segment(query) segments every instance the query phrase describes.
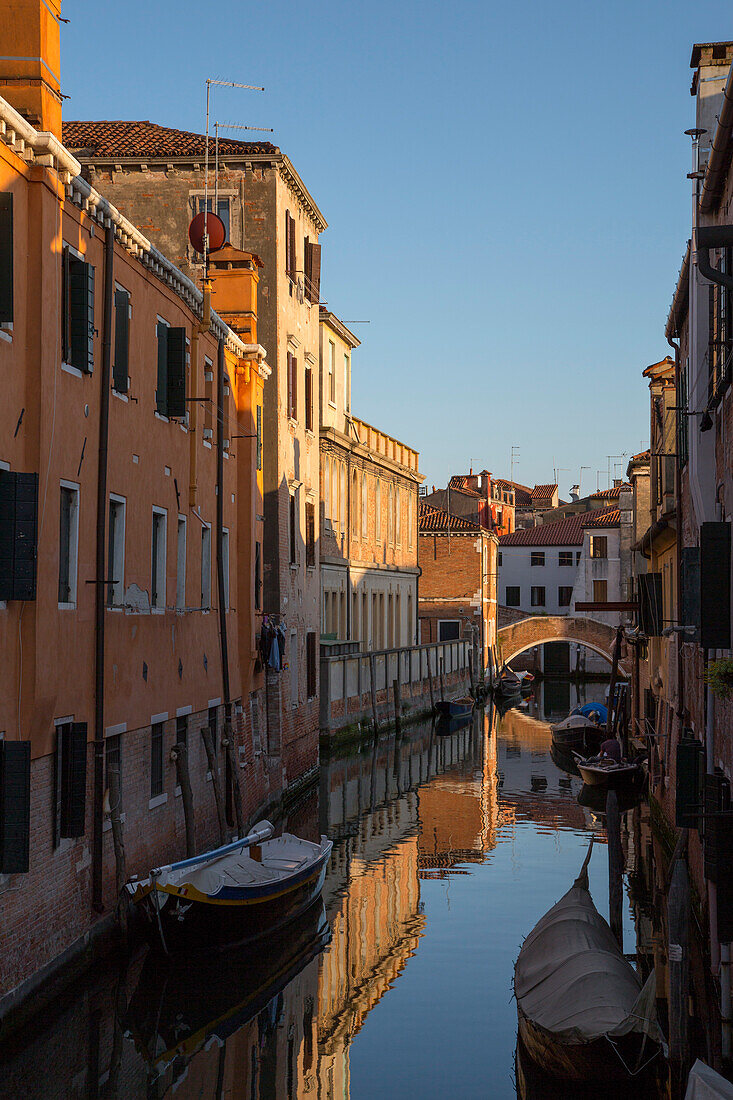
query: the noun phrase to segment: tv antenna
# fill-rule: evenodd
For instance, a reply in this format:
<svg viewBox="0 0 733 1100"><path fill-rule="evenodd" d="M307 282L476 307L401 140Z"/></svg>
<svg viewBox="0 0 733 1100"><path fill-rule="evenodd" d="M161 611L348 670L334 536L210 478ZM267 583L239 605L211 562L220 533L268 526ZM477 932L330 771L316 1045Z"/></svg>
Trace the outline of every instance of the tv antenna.
<svg viewBox="0 0 733 1100"><path fill-rule="evenodd" d="M580 466L580 473L579 480L578 484L579 496L582 496L581 490L582 482L582 476L583 470L590 470L592 467L584 466Z"/></svg>
<svg viewBox="0 0 733 1100"><path fill-rule="evenodd" d="M513 483L514 477L514 468L515 462L519 464L520 456L520 445L514 445L511 447L510 470L511 470L510 477L511 482Z"/></svg>
<svg viewBox="0 0 733 1100"><path fill-rule="evenodd" d="M219 131L222 129L234 129L242 131L256 131L274 133L274 128L258 127L229 123L214 122L215 136L215 193L213 206L214 212L218 214L218 198L219 154Z"/></svg>
<svg viewBox="0 0 733 1100"><path fill-rule="evenodd" d="M204 281L208 276L208 257L209 253L208 210L209 157L210 113L210 104L211 88L215 86L237 88L264 92L265 87L212 78L206 78L206 126L205 149L205 169L203 247L204 265Z"/></svg>

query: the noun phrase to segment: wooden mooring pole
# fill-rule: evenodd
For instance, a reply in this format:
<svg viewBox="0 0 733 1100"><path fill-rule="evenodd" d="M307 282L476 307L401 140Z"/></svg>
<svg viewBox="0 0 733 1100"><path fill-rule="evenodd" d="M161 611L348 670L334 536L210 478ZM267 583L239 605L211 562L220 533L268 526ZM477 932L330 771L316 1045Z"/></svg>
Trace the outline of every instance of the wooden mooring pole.
<svg viewBox="0 0 733 1100"><path fill-rule="evenodd" d="M442 655L440 658L440 666L439 664L440 672L441 699L445 701L444 667L444 658Z"/></svg>
<svg viewBox="0 0 733 1100"><path fill-rule="evenodd" d="M427 659L428 677L431 707L431 713L435 715L435 705L433 681L433 675L430 656L430 652L429 648L426 652Z"/></svg>
<svg viewBox="0 0 733 1100"><path fill-rule="evenodd" d="M608 855L609 889L609 926L623 952L622 888L623 866L623 856L620 831L620 816L616 791L608 790L606 802L606 824Z"/></svg>
<svg viewBox="0 0 733 1100"><path fill-rule="evenodd" d="M375 669L375 658L373 653L369 653L370 681L371 699L374 734L377 738L379 731L376 690Z"/></svg>
<svg viewBox="0 0 733 1100"><path fill-rule="evenodd" d="M201 735L204 745L214 794L218 820L220 844L224 845L227 840L225 813L218 773L217 760L209 727L205 725L201 729Z"/></svg>
<svg viewBox="0 0 733 1100"><path fill-rule="evenodd" d="M196 854L195 841L194 816L193 801L188 768L187 746L185 742L178 741L174 746L171 753L175 762L178 784L180 786L183 806L186 838L186 856L190 857Z"/></svg>
<svg viewBox="0 0 733 1100"><path fill-rule="evenodd" d="M127 880L126 869L126 863L121 815L121 793L120 766L117 762L109 764L108 768L110 813L116 873L116 887L119 921L123 936L126 940L127 934L127 909L125 884Z"/></svg>
<svg viewBox="0 0 733 1100"><path fill-rule="evenodd" d="M400 683L399 679L393 679L394 710L395 716L395 728L397 736L401 734L401 708L400 687Z"/></svg>

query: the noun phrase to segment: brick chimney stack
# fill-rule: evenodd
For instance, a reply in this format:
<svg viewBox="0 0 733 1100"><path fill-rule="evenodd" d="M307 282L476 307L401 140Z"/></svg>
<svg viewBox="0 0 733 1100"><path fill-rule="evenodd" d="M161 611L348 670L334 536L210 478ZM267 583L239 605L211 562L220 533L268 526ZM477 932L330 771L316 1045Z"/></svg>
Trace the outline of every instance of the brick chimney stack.
<svg viewBox="0 0 733 1100"><path fill-rule="evenodd" d="M3 30L0 63L0 94L5 99L38 130L52 133L61 141L62 100L60 90L60 38L59 19L62 0L3 0Z"/></svg>

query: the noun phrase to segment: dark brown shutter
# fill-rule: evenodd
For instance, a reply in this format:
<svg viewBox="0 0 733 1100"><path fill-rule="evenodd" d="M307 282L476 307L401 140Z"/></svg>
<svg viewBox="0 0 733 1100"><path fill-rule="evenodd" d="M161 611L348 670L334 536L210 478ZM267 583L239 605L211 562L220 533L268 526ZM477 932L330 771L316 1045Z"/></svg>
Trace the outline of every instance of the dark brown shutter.
<svg viewBox="0 0 733 1100"><path fill-rule="evenodd" d="M4 741L0 742L0 874L27 873L29 869L30 799L30 772L31 758L29 741Z"/></svg>
<svg viewBox="0 0 733 1100"><path fill-rule="evenodd" d="M663 624L662 597L662 578L661 573L652 573L650 574L640 574L638 578L639 598L639 624L641 631L649 637L660 637Z"/></svg>
<svg viewBox="0 0 733 1100"><path fill-rule="evenodd" d="M315 566L315 507L313 503L307 502L305 508L306 534L306 566Z"/></svg>
<svg viewBox="0 0 733 1100"><path fill-rule="evenodd" d="M29 474L0 470L0 600L34 600L36 596L37 529L38 493L38 475L34 473Z"/></svg>
<svg viewBox="0 0 733 1100"><path fill-rule="evenodd" d="M168 361L167 352L168 326L160 322L157 326L158 351L157 368L156 409L159 414L166 416L168 407L167 396L168 374Z"/></svg>
<svg viewBox="0 0 733 1100"><path fill-rule="evenodd" d="M308 236L304 236L303 260L304 274L304 287L306 298L311 301L310 285L311 279L311 263L310 242Z"/></svg>
<svg viewBox="0 0 733 1100"><path fill-rule="evenodd" d="M731 522L706 522L700 526L700 643L703 648L730 648L731 642Z"/></svg>
<svg viewBox="0 0 733 1100"><path fill-rule="evenodd" d="M292 258L291 243L292 239L291 234L291 216L287 209L285 215L285 270L287 275L292 279Z"/></svg>
<svg viewBox="0 0 733 1100"><path fill-rule="evenodd" d="M14 276L13 253L13 196L11 192L2 192L0 196L0 323L13 323L13 286Z"/></svg>
<svg viewBox="0 0 733 1100"><path fill-rule="evenodd" d="M296 237L296 227L295 220L291 215L289 226L290 252L290 276L293 281L296 281L297 275Z"/></svg>
<svg viewBox="0 0 733 1100"><path fill-rule="evenodd" d="M311 367L307 365L305 367L305 391L304 395L305 407L305 427L308 431L313 429L313 402L312 397L313 387L312 383L313 377L313 373Z"/></svg>
<svg viewBox="0 0 733 1100"><path fill-rule="evenodd" d="M65 837L79 837L84 835L85 828L87 750L87 723L69 723L58 732L62 739L61 760L61 807L60 836Z"/></svg>
<svg viewBox="0 0 733 1100"><path fill-rule="evenodd" d="M169 328L167 334L167 415L172 418L184 418L186 413L185 391L186 371L186 328Z"/></svg>
<svg viewBox="0 0 733 1100"><path fill-rule="evenodd" d="M120 393L127 393L128 387L129 333L129 296L126 290L116 289L114 294L115 312L115 350L113 376L113 388Z"/></svg>
<svg viewBox="0 0 733 1100"><path fill-rule="evenodd" d="M699 547L683 547L681 557L681 613L682 625L695 628L694 634L688 632L683 635L683 641L690 641L699 642L700 614L700 552Z"/></svg>
<svg viewBox="0 0 733 1100"><path fill-rule="evenodd" d="M309 283L310 291L309 298L311 302L317 304L320 300L321 257L321 245L316 243L311 243L309 247L310 257L310 261L309 266L310 270Z"/></svg>

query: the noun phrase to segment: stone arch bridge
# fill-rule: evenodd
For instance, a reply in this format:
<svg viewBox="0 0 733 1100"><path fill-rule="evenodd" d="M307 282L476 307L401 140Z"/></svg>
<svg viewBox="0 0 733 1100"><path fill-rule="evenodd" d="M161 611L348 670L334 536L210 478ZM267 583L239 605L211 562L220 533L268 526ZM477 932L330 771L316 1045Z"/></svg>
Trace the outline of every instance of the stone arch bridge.
<svg viewBox="0 0 733 1100"><path fill-rule="evenodd" d="M528 616L516 613L522 617L515 618L509 609L499 608L498 648L501 660L507 663L530 648L550 642L567 641L581 644L598 653L610 662L613 658L616 628L590 618L576 618L569 616ZM631 662L622 656L618 666L625 676L631 676ZM514 621L506 621L510 616Z"/></svg>

